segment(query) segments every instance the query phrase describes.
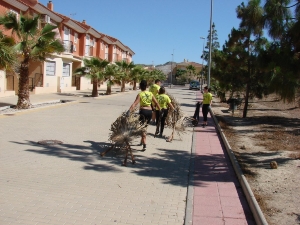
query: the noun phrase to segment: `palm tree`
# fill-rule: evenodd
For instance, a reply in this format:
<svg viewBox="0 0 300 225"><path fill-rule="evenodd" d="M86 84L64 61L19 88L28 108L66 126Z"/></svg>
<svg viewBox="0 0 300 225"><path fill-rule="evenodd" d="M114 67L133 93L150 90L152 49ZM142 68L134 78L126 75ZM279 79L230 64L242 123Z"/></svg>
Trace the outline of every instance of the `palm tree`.
<svg viewBox="0 0 300 225"><path fill-rule="evenodd" d="M106 94L109 95L111 94L111 86L118 80L119 70L118 66L114 64L110 64L108 65L107 65L104 72L104 76L106 80L107 84L107 87Z"/></svg>
<svg viewBox="0 0 300 225"><path fill-rule="evenodd" d="M58 27L50 24L47 24L41 29L38 28L39 18L38 16L33 17L25 16L21 15L19 21L14 13L9 13L4 16L0 18L0 25L3 25L5 29L12 31L12 35L16 35L17 39L14 48L17 52L21 53L22 57L21 61L18 66L20 71L19 82L17 109L25 109L31 107L29 96L29 64L31 60L45 61L46 55L53 53L59 53L64 51L64 48L61 42L55 38L56 32L53 30Z"/></svg>
<svg viewBox="0 0 300 225"><path fill-rule="evenodd" d="M13 47L15 43L13 38L9 37L6 36L2 34L2 31L0 31L0 69L11 70L13 70L15 67L17 62L16 53L13 49Z"/></svg>
<svg viewBox="0 0 300 225"><path fill-rule="evenodd" d="M135 66L131 72L130 76L133 84L133 90L136 90L137 89L136 84L137 82L141 80L141 77L145 69L141 66Z"/></svg>
<svg viewBox="0 0 300 225"><path fill-rule="evenodd" d="M125 61L119 61L115 63L119 66L119 67L121 71L123 74L120 76L121 80L121 92L125 92L125 84L130 81L130 75L131 71L135 66L133 62L128 63Z"/></svg>
<svg viewBox="0 0 300 225"><path fill-rule="evenodd" d="M76 69L74 74L77 75L84 75L87 77L91 79L93 85L92 92L92 97L97 97L99 96L98 89L98 83L104 79L104 72L106 67L109 63L108 61L99 59L100 58L92 57L91 59L87 58L83 59L84 65L84 67L78 68Z"/></svg>

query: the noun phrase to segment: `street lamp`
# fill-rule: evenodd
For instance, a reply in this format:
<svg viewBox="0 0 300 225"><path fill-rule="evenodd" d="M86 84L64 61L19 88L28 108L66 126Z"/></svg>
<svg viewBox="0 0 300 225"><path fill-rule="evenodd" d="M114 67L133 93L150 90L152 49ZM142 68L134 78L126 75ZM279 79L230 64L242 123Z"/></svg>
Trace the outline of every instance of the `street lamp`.
<svg viewBox="0 0 300 225"><path fill-rule="evenodd" d="M170 82L171 80L170 89L172 86L172 79L173 73L172 75L173 70L172 66L173 62L174 50L173 48L173 53L170 55L172 55L171 68L171 77Z"/></svg>
<svg viewBox="0 0 300 225"><path fill-rule="evenodd" d="M209 62L208 74L207 83L207 87L210 87L210 79L211 73L210 75L211 71L211 56L212 40L212 18L213 4L213 0L211 0L211 6L210 21L210 31L209 46L209 59L208 64Z"/></svg>
<svg viewBox="0 0 300 225"><path fill-rule="evenodd" d="M201 79L201 84L200 89L202 93L203 79L203 69L204 55L204 44L205 40L204 42L205 38L203 37L201 37L199 38L203 40L203 45L202 60L202 64L201 77L200 75Z"/></svg>

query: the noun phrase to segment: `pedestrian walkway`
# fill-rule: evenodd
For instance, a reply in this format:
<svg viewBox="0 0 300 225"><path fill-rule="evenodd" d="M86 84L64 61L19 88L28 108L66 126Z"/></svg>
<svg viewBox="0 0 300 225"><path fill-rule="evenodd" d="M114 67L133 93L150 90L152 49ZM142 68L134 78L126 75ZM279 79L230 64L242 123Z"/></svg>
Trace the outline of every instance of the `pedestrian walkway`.
<svg viewBox="0 0 300 225"><path fill-rule="evenodd" d="M224 146L221 142L221 139L217 132L214 122L210 115L208 115L208 126L204 128L201 126L202 120L194 130L194 167L193 184L194 188L193 193L193 208L192 225L202 225L206 224L213 225L232 225L255 224L253 217L247 202L230 161ZM199 93L198 100L202 102L202 94Z"/></svg>
<svg viewBox="0 0 300 225"><path fill-rule="evenodd" d="M221 143L211 118L208 119L209 126L205 128L199 126L194 129L192 141L191 129L180 138L176 135L172 143L153 137L155 126L148 127L147 151L141 153L138 138L133 146L137 164L120 167L124 155L112 152L101 159L98 154L108 148L107 136L111 124L120 113L128 108L136 96L136 92L129 92L125 95L118 94L101 98L83 98L76 95L58 94L32 95L31 100L32 104L54 100L76 100L76 104L69 104L22 113L11 116L1 116L0 163L0 224L81 224L133 224L138 225L163 224L182 225L184 221L188 181L187 177L194 171L189 189L193 188L191 202L187 202L191 212L190 224L212 225L255 224L228 157ZM188 115L193 115L196 92L183 89L174 89L167 90L181 102L183 111ZM62 145L42 145L37 143L42 140L54 140L63 141ZM16 104L17 97L0 98L0 104ZM189 174L191 144L193 151L192 169ZM165 134L171 134L170 130L166 129Z"/></svg>

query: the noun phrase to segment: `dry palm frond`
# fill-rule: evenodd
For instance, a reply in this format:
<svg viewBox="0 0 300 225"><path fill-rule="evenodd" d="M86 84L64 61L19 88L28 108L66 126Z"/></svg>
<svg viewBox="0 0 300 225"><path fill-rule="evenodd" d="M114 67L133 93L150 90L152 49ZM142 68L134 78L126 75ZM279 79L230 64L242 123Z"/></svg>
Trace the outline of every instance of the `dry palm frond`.
<svg viewBox="0 0 300 225"><path fill-rule="evenodd" d="M181 109L179 102L173 96L169 94L166 94L170 97L171 101L172 104L175 110L175 111L171 109L170 110L167 116L166 120L166 124L169 128L173 129L173 131L171 139L173 139L173 135L175 130L179 136L183 133L185 132L186 125L185 121L186 122L183 112ZM169 141L171 141L170 139Z"/></svg>
<svg viewBox="0 0 300 225"><path fill-rule="evenodd" d="M134 139L141 136L142 134L146 132L146 128L147 124L145 123L141 123L139 119L140 115L135 113L131 113L128 115L126 115L126 112L123 112L116 120L115 122L111 124L111 128L110 130L111 132L109 136L109 140L115 144L118 145L122 145L125 143L130 143Z"/></svg>

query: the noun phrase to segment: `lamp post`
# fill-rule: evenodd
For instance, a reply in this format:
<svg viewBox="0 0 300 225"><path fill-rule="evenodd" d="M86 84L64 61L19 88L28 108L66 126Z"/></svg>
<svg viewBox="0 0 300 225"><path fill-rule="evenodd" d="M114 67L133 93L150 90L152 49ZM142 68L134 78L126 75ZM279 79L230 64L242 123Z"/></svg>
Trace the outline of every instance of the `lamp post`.
<svg viewBox="0 0 300 225"><path fill-rule="evenodd" d="M210 79L211 73L210 75L211 71L211 56L212 40L212 18L213 4L213 0L211 0L211 6L210 21L210 31L209 46L209 59L208 64L209 62L208 74L207 83L207 87L210 87Z"/></svg>
<svg viewBox="0 0 300 225"><path fill-rule="evenodd" d="M174 50L173 48L173 53L170 55L172 55L171 68L171 77L170 82L171 80L170 89L172 86L172 82L173 70L173 66L172 68L173 62Z"/></svg>
<svg viewBox="0 0 300 225"><path fill-rule="evenodd" d="M203 37L201 37L199 38L203 40L203 44L202 59L202 65L201 74L201 78L200 89L202 93L203 79L203 69L204 55L204 44L205 40L204 42L205 38Z"/></svg>

